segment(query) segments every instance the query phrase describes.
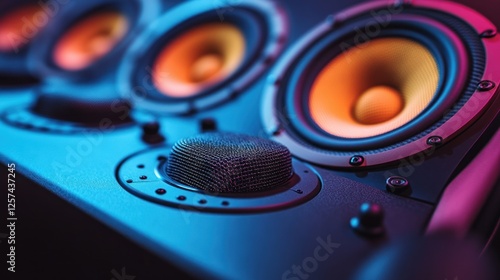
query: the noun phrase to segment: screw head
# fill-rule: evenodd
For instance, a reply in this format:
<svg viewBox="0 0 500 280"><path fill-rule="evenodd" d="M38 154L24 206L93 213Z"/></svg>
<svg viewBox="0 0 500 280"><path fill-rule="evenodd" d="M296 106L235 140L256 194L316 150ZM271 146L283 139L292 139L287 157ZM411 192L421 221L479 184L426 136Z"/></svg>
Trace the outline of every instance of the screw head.
<svg viewBox="0 0 500 280"><path fill-rule="evenodd" d="M491 38L496 36L497 32L498 31L491 29L487 29L489 30L486 30L480 34L480 37L483 38Z"/></svg>
<svg viewBox="0 0 500 280"><path fill-rule="evenodd" d="M477 90L482 92L491 90L492 89L495 87L495 83L491 81L487 80L482 80L478 85Z"/></svg>
<svg viewBox="0 0 500 280"><path fill-rule="evenodd" d="M364 162L364 157L360 155L355 155L350 158L349 163L352 166L359 166L363 164Z"/></svg>
<svg viewBox="0 0 500 280"><path fill-rule="evenodd" d="M168 191L164 190L166 189L160 188L156 190L155 189L156 194L162 195L166 193Z"/></svg>
<svg viewBox="0 0 500 280"><path fill-rule="evenodd" d="M428 145L437 146L442 144L443 142L443 138L439 136L432 136L428 138L426 142L427 142Z"/></svg>
<svg viewBox="0 0 500 280"><path fill-rule="evenodd" d="M406 178L399 176L392 176L386 179L386 188L388 192L399 194L409 190L410 186L409 182Z"/></svg>

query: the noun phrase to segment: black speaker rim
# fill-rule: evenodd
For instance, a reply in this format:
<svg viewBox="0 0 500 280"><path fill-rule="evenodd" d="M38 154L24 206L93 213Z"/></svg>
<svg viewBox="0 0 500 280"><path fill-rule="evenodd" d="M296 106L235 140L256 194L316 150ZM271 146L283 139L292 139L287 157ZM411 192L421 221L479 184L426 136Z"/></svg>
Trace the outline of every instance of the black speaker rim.
<svg viewBox="0 0 500 280"><path fill-rule="evenodd" d="M138 38L127 52L118 72L118 84L121 94L132 101L135 106L160 113L176 115L183 114L189 114L218 105L238 95L253 81L267 70L269 64L275 60L281 51L286 41L287 22L284 14L276 3L268 1L239 1L233 6L228 3L223 2L226 6L217 7L213 2L199 0L201 1L190 1L178 5L161 16ZM151 82L151 73L143 78L141 82L137 83L137 65L141 65L143 59L151 52L150 56L156 57L154 44L162 45L163 42L167 42L165 35L186 23L186 29L193 28L192 20L200 16L211 14L213 19L224 21L231 20L237 25L236 19L241 11L253 15L254 20L259 20L261 26L266 27L260 31L263 35L261 48L251 55L252 57L224 81L202 92L186 98L173 98L160 93ZM222 19L218 9L230 9L230 13L222 14ZM142 67L147 69L151 72L150 64Z"/></svg>
<svg viewBox="0 0 500 280"><path fill-rule="evenodd" d="M110 68L118 66L121 57L128 47L133 41L138 32L142 30L151 20L159 14L160 10L160 4L158 0L135 0L131 1L109 0L87 0L85 1L74 1L67 3L57 16L48 24L46 28L30 47L28 51L29 67L30 71L47 79L53 78L81 82L109 75ZM53 54L54 46L60 37L76 22L88 15L100 10L108 10L121 12L129 21L129 28L126 34L113 48L110 52L86 67L78 70L68 70L60 67L53 61Z"/></svg>
<svg viewBox="0 0 500 280"><path fill-rule="evenodd" d="M344 21L354 18L363 13L368 13L377 9L391 11L396 11L404 6L408 6L432 10L439 12L448 13L452 9L455 17L465 20L478 36L483 32L490 29L497 30L492 23L477 12L460 4L449 2L415 1L411 4L400 5L381 1L366 3L331 16L301 39L287 52L283 56L272 70L266 87L262 104L262 117L265 129L271 138L287 146L294 155L307 161L325 166L341 168L362 168L388 164L416 154L431 155L437 146L433 141L426 141L433 136L441 140L436 144L444 144L462 131L478 118L487 108L493 97L490 93L495 92L499 79L495 72L498 67L492 63L487 63L484 70L478 80L491 80L495 82L493 87L486 92L475 90L477 85L472 84L468 86L474 90L471 96L445 124L428 130L422 133L421 137L412 141L403 141L387 149L352 151L334 151L318 146L314 146L295 135L291 130L287 129L276 110L279 106L278 91L284 80L283 74L297 55L314 40L323 34L341 25ZM491 38L482 38L481 42L489 61L496 56L495 49L499 48L499 43ZM364 159L361 165L352 165L349 160L356 155L362 155Z"/></svg>

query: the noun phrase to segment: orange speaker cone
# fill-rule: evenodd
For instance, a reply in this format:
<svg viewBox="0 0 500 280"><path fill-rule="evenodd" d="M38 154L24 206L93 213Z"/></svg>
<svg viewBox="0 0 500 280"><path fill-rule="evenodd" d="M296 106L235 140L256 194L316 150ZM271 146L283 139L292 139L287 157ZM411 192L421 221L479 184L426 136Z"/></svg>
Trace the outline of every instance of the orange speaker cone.
<svg viewBox="0 0 500 280"><path fill-rule="evenodd" d="M161 50L156 59L153 66L153 80L156 87L160 92L170 97L179 98L192 96L205 89L229 77L241 64L243 60L245 52L245 39L243 33L236 27L230 24L222 23L210 23L189 30L172 41Z"/></svg>
<svg viewBox="0 0 500 280"><path fill-rule="evenodd" d="M439 72L437 64L432 55L424 46L411 40L402 38L382 38L373 40L347 50L339 55L323 68L316 78L312 86L309 97L309 109L311 117L320 128L332 135L345 138L363 138L383 134L402 126L410 121L423 111L430 103L437 89L439 80Z"/></svg>
<svg viewBox="0 0 500 280"><path fill-rule="evenodd" d="M1 16L0 21L0 52L8 52L15 51L27 44L31 38L33 38L48 22L48 17L38 5L26 5L28 6L23 6L7 13L7 14ZM39 16L35 15L40 12Z"/></svg>
<svg viewBox="0 0 500 280"><path fill-rule="evenodd" d="M111 51L114 46L124 37L128 29L129 24L125 16L118 12L112 11L102 11L90 15L73 25L58 41L55 47L53 56L56 64L60 67L67 70L79 70L87 67Z"/></svg>

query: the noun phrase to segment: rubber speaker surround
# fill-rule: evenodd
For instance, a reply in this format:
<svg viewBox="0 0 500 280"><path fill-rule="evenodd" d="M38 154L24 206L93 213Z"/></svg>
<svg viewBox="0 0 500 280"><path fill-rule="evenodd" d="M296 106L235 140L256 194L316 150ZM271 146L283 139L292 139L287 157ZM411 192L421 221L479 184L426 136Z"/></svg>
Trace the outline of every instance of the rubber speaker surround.
<svg viewBox="0 0 500 280"><path fill-rule="evenodd" d="M118 64L124 52L136 37L138 32L142 30L153 18L157 16L160 10L160 3L156 0L136 0L130 1L108 0L90 0L86 1L73 1L69 2L63 6L57 15L47 26L45 31L34 42L29 51L29 66L34 73L38 73L47 78L55 77L73 81L86 81L91 79L109 75L109 69ZM128 29L121 39L117 42L111 50L100 57L87 66L76 69L69 69L62 67L55 61L53 53L57 45L62 37L77 24L92 16L107 12L111 12L121 16L127 21Z"/></svg>
<svg viewBox="0 0 500 280"><path fill-rule="evenodd" d="M499 51L498 42L482 38L478 35L487 29L495 29L491 23L475 12L465 7L454 3L425 1L415 1L411 4L397 5L377 1L359 6L330 17L296 44L278 63L271 73L265 93L263 105L263 121L268 132L277 141L288 147L294 155L312 162L328 166L343 167L356 167L349 163L351 157L355 155L364 155L363 164L357 167L371 166L389 163L434 147L426 142L428 137L437 136L445 142L464 129L486 109L495 89L486 92L476 92L479 82L483 79L499 76L492 74L493 69L491 64L486 67L485 57ZM432 54L438 66L440 78L438 88L429 106L407 124L386 133L371 137L349 139L332 135L324 131L313 121L308 110L308 93L318 73L333 59L344 51L370 40L380 38L402 38L409 39L426 47ZM470 104L474 105L474 113L470 113ZM454 10L453 16L447 12ZM468 17L473 22L465 22ZM462 124L457 127L457 120Z"/></svg>
<svg viewBox="0 0 500 280"><path fill-rule="evenodd" d="M217 105L241 93L243 89L264 72L272 61L277 57L285 42L286 30L286 23L282 12L274 3L266 1L240 1L235 5L225 4L220 7L209 1L189 1L171 9L150 26L136 41L130 48L120 68L118 79L121 93L137 106L166 114L187 114ZM153 81L154 62L159 53L170 43L187 32L205 25L222 23L234 26L243 34L245 41L245 52L241 64L225 78L185 97L174 94L162 93L155 85Z"/></svg>

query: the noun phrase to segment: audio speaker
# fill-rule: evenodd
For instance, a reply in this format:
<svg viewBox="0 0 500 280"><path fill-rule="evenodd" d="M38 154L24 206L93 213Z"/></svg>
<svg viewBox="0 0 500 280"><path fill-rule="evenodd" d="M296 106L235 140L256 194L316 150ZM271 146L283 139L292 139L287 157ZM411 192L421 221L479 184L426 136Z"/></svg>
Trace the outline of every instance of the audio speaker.
<svg viewBox="0 0 500 280"><path fill-rule="evenodd" d="M133 248L130 252L105 254L122 258L98 262L107 278L179 278L173 266L198 279L369 279L371 275L413 278L423 275L404 271L424 272L426 278L464 278L470 274L496 279L488 270L487 254L498 240L499 187L498 160L500 90L498 18L498 3L467 0L465 5L447 1L338 1L170 0L158 5L148 1L71 1L27 47L30 67L43 81L42 85L18 91L1 90L0 101L2 144L0 159L6 171L26 176L17 189L28 190L23 184L57 195L55 204L46 196L32 204L18 204L30 211L18 220L45 220L30 227L53 247L67 253L69 244L84 252L90 242L78 243L80 234L107 226L103 240L115 240L108 245L98 242L101 251L108 253L117 248ZM46 267L58 264L66 268L93 266L91 258L77 257L77 263L69 263L64 255L32 262ZM94 221L67 218L62 222L41 217L43 205L55 207L60 216L77 210ZM483 257L469 267L461 263L470 256L477 257L477 247L461 250L463 239L476 236ZM434 264L437 249L465 255ZM132 242L157 257L157 262L139 262L141 251ZM21 256L31 256L28 250L15 246L18 269L24 265ZM49 271L53 279L67 277L66 271ZM53 240L58 228L75 229ZM386 269L403 261L406 269ZM17 196L16 189L8 186L9 192ZM28 268L20 274L34 275Z"/></svg>
<svg viewBox="0 0 500 280"><path fill-rule="evenodd" d="M27 0L21 1L2 1L0 6L0 82L2 87L11 86L29 85L37 82L37 78L30 74L27 68L27 50L32 41L45 27L60 10L61 3L56 1L52 1L45 3L41 1Z"/></svg>
<svg viewBox="0 0 500 280"><path fill-rule="evenodd" d="M398 6L389 7L382 3L372 3L361 5L330 18L312 31L294 46L273 73L274 80L269 81L263 109L263 118L269 132L275 134L274 139L287 144L297 156L322 165L352 168L357 165L350 163L351 156L358 154L364 157L363 166L376 166L399 160L430 149L435 138L441 144L445 144L458 134L472 125L493 102L495 98L494 92L498 81L496 66L490 62L498 59L496 53L497 45L491 34L494 28L472 11L450 3L417 3L413 5L402 3ZM450 8L455 14L446 13Z"/></svg>
<svg viewBox="0 0 500 280"><path fill-rule="evenodd" d="M115 71L122 56L129 44L142 30L149 21L158 15L160 5L158 1L145 1L137 0L125 2L111 0L107 1L71 1L65 2L40 34L40 38L35 40L28 51L29 64L31 72L42 78L42 83L32 89L35 93L35 99L29 104L13 107L3 116L7 122L15 126L43 132L62 134L80 133L89 128L98 128L106 131L109 121L118 126L128 125L133 121L128 113L131 107L129 102L121 98L115 87Z"/></svg>
<svg viewBox="0 0 500 280"><path fill-rule="evenodd" d="M217 105L243 92L248 85L259 78L279 53L285 42L286 36L286 22L279 7L274 3L263 1L242 1L234 5L216 7L214 3L195 1L189 1L170 10L163 15L138 38L130 48L120 69L119 77L120 91L127 98L133 101L137 106L167 114L187 114ZM227 14L225 9L231 9Z"/></svg>
<svg viewBox="0 0 500 280"><path fill-rule="evenodd" d="M32 71L41 75L46 79L52 77L61 78L67 81L79 81L107 77L115 64L116 65L126 48L139 32L159 11L159 3L155 1L143 1L137 0L124 2L111 0L103 1L94 1L68 1L61 9L57 15L46 27L47 31L34 43L30 53L29 61Z"/></svg>
<svg viewBox="0 0 500 280"><path fill-rule="evenodd" d="M415 198L436 202L447 183L461 168L459 162L467 163L467 155L474 156L473 147L481 147L497 129L498 98L496 92L499 80L496 62L498 45L495 26L479 14L465 7L449 2L402 2L388 5L384 2L366 3L329 17L294 44L273 70L265 88L262 117L266 131L271 138L287 146L295 156L307 161L334 169L353 179L393 191L392 185L383 182L392 178L404 178L406 193Z"/></svg>

